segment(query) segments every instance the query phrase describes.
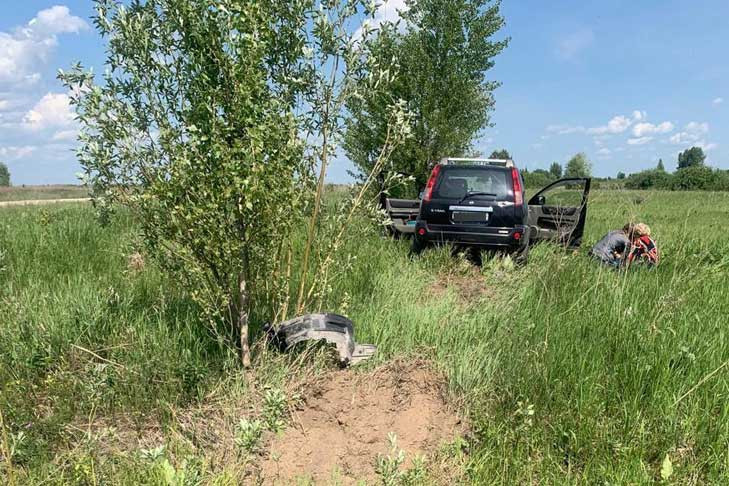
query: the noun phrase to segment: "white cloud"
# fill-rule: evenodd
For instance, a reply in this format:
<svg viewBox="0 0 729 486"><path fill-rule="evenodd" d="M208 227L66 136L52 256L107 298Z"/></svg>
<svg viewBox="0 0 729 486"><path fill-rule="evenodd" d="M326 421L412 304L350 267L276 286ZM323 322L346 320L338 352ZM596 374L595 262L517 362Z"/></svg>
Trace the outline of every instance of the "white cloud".
<svg viewBox="0 0 729 486"><path fill-rule="evenodd" d="M52 141L75 141L78 135L78 130L72 129L68 130L61 130L56 132L52 137Z"/></svg>
<svg viewBox="0 0 729 486"><path fill-rule="evenodd" d="M24 158L36 151L37 147L35 146L25 145L27 146L5 146L7 147L0 146L0 157L9 159L10 160L16 160Z"/></svg>
<svg viewBox="0 0 729 486"><path fill-rule="evenodd" d="M603 147L597 151L597 156L602 158L606 158L610 156L612 152L611 151L610 149Z"/></svg>
<svg viewBox="0 0 729 486"><path fill-rule="evenodd" d="M645 111L634 110L630 116L618 115L609 120L606 125L588 128L580 125L576 126L561 124L550 125L546 127L547 132L562 135L577 133L584 133L596 136L597 139L602 138L609 138L609 136L622 133L629 129L635 123L645 119L647 115Z"/></svg>
<svg viewBox="0 0 729 486"><path fill-rule="evenodd" d="M669 138L669 142L675 145L697 143L709 132L709 127L708 123L691 122L686 125L684 130L675 134Z"/></svg>
<svg viewBox="0 0 729 486"><path fill-rule="evenodd" d="M590 46L594 41L594 33L589 29L582 29L562 38L558 43L556 47L556 55L563 60L569 60L573 59L582 51Z"/></svg>
<svg viewBox="0 0 729 486"><path fill-rule="evenodd" d="M0 85L5 84L11 85L30 84L37 82L40 78L37 69L48 61L50 55L58 45L57 34L76 33L88 28L87 23L81 18L71 15L67 6L55 6L48 9L42 10L30 21L25 26L17 27L12 33L0 32Z"/></svg>
<svg viewBox="0 0 729 486"><path fill-rule="evenodd" d="M633 126L632 132L634 136L639 138L644 137L648 135L655 134L661 134L668 133L673 131L674 127L673 123L667 121L656 125L645 122L638 123Z"/></svg>
<svg viewBox="0 0 729 486"><path fill-rule="evenodd" d="M557 125L549 125L546 129L548 132L553 133L560 135L570 134L575 133L585 133L585 127L581 126Z"/></svg>
<svg viewBox="0 0 729 486"><path fill-rule="evenodd" d="M722 97L717 97L711 102L715 105L723 104L724 100Z"/></svg>
<svg viewBox="0 0 729 486"><path fill-rule="evenodd" d="M708 143L701 141L695 145L700 147L706 152L713 150L719 147L717 143Z"/></svg>
<svg viewBox="0 0 729 486"><path fill-rule="evenodd" d="M71 108L68 95L61 93L48 93L39 100L34 107L26 113L23 119L23 126L28 129L35 130L40 130L51 127L56 128L68 127L74 123L74 113Z"/></svg>
<svg viewBox="0 0 729 486"><path fill-rule="evenodd" d="M623 132L627 130L633 122L630 118L621 115L613 117L605 126L594 127L587 130L587 133L599 135L604 134L618 134Z"/></svg>
<svg viewBox="0 0 729 486"><path fill-rule="evenodd" d="M645 137L632 138L628 139L627 143L630 145L641 145L645 144L649 142L653 139L653 137L643 136Z"/></svg>
<svg viewBox="0 0 729 486"><path fill-rule="evenodd" d="M645 111L634 110L631 116L627 116L619 115L612 118L606 125L590 128L587 130L587 134L598 135L619 134L624 132L635 123L645 119L647 115Z"/></svg>
<svg viewBox="0 0 729 486"><path fill-rule="evenodd" d="M35 18L29 21L27 29L31 29L36 34L42 34L53 35L63 33L77 33L89 27L87 23L79 17L71 15L68 6L56 6L39 11Z"/></svg>
<svg viewBox="0 0 729 486"><path fill-rule="evenodd" d="M382 24L386 22L396 23L400 18L400 13L408 10L409 6L407 5L405 0L385 0L377 9L373 18L364 20L361 27L354 33L354 39L360 39L363 35L365 28L372 30L376 30Z"/></svg>
<svg viewBox="0 0 729 486"><path fill-rule="evenodd" d="M666 141L674 145L693 146L699 147L708 152L717 148L719 144L705 141L709 131L709 123L691 122L684 127L683 131L676 133Z"/></svg>

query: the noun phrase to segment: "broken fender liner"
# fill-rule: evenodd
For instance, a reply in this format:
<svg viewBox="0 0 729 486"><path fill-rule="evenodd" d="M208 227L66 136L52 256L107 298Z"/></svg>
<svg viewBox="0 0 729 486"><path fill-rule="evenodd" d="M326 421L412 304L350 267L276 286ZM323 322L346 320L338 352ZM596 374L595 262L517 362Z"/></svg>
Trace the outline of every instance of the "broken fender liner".
<svg viewBox="0 0 729 486"><path fill-rule="evenodd" d="M368 344L356 344L354 337L354 327L352 321L345 317L337 314L325 313L321 314L307 314L281 323L277 326L268 326L267 331L283 349L289 349L301 342L322 340L335 345L342 365L356 364L373 356L377 350L376 346Z"/></svg>

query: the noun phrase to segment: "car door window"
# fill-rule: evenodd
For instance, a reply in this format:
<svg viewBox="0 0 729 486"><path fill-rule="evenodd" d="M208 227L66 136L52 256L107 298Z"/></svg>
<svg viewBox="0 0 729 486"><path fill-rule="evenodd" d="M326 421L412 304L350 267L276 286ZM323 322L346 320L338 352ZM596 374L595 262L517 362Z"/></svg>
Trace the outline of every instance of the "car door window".
<svg viewBox="0 0 729 486"><path fill-rule="evenodd" d="M543 189L530 199L528 205L528 218L530 229L530 237L533 241L548 240L556 241L573 248L579 246L583 235L587 206L587 199L590 188L590 179L562 179Z"/></svg>
<svg viewBox="0 0 729 486"><path fill-rule="evenodd" d="M576 182L567 183L560 185L556 185L546 189L539 194L543 197L543 205L554 207L578 207L582 205L583 197L585 190L585 181L574 181Z"/></svg>

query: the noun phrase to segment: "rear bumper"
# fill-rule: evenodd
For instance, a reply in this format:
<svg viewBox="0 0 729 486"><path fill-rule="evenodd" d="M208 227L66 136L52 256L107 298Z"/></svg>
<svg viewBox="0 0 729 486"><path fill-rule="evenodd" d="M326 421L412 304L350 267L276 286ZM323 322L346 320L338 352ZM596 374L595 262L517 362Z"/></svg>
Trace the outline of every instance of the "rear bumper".
<svg viewBox="0 0 729 486"><path fill-rule="evenodd" d="M471 246L516 250L526 245L528 238L528 225L519 225L512 227L487 227L483 228L463 227L457 227L445 225L430 225L419 220L415 227L415 236L423 243L457 243ZM518 232L520 236L517 240L515 236Z"/></svg>

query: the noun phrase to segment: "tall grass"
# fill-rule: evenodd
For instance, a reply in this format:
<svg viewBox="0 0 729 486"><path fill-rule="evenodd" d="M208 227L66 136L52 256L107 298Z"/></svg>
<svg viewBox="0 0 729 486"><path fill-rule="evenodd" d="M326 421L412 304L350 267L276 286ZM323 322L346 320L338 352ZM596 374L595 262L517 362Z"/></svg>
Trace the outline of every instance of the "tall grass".
<svg viewBox="0 0 729 486"><path fill-rule="evenodd" d="M415 260L408 255L408 243L381 238L376 230L361 227L342 253L349 256L347 270L334 276L325 309L346 314L355 321L357 341L378 344L378 356L368 367L397 356L426 356L448 375L453 397L471 415L474 431L468 469L473 484L644 484L660 480L677 484L724 484L729 478L729 369L721 366L729 360L726 317L729 313L729 245L723 233L729 229L729 194L595 191L590 202L585 247L628 220L643 220L652 226L664 259L658 269L617 272L601 267L586 256L586 248L574 255L543 244L532 251L528 265L519 269L497 257L475 270L443 249L430 250ZM11 436L26 435L13 464L29 482L58 477L71 481L76 477L72 466L58 466L60 453L73 445L67 430L81 418L126 413L138 418L155 414L173 423L168 410L203 401L232 375L238 376L236 357L212 339L197 322L195 310L178 290L150 265L141 271L129 268L127 258L134 250L134 224L122 215L106 230L95 225L87 206L0 210L0 387L0 405ZM95 474L117 482L140 483L145 476L139 469L120 467L118 460L96 465ZM674 468L670 476L660 471L667 457ZM205 451L192 449L190 457L205 457Z"/></svg>

